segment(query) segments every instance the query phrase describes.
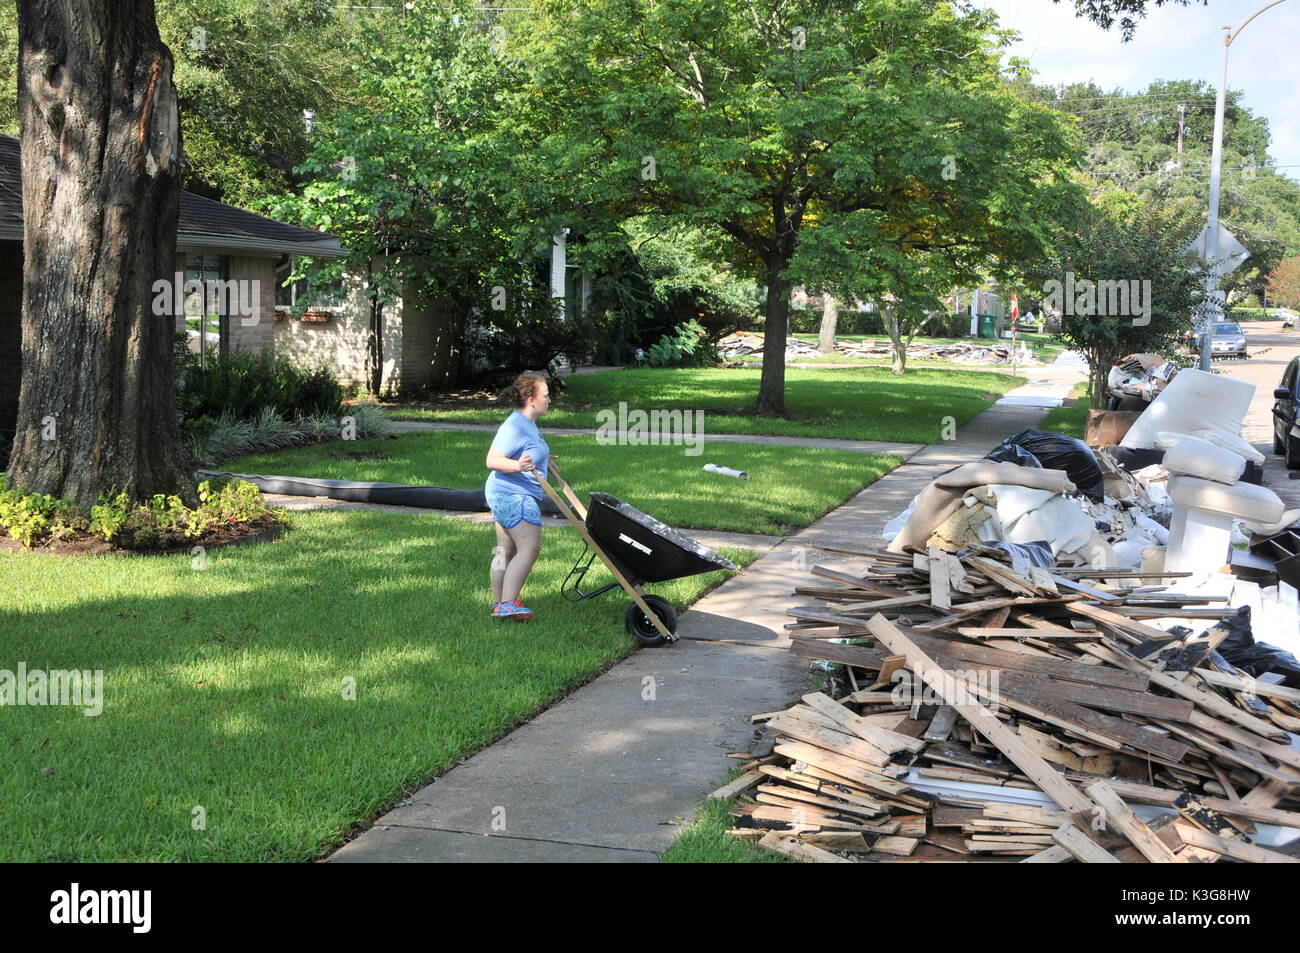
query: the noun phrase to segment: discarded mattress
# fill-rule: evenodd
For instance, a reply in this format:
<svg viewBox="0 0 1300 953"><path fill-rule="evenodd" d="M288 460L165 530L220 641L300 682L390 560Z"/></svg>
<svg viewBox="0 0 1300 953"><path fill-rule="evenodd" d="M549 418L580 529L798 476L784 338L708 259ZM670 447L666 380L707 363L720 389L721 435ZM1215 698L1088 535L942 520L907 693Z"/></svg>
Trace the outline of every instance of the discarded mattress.
<svg viewBox="0 0 1300 953"><path fill-rule="evenodd" d="M1121 440L1121 446L1133 448L1150 448L1156 446L1155 435L1162 431L1171 431L1205 437L1206 429L1236 439L1255 391L1255 384L1193 369L1187 369L1178 374L1139 417Z"/></svg>
<svg viewBox="0 0 1300 953"><path fill-rule="evenodd" d="M294 496L323 497L343 501L406 506L468 512L489 512L483 489L468 490L434 486L417 486L378 482L358 482L271 475L242 474L199 469L196 474L199 479L240 479L257 485L263 492ZM561 515L549 498L543 498L538 504L543 515Z"/></svg>

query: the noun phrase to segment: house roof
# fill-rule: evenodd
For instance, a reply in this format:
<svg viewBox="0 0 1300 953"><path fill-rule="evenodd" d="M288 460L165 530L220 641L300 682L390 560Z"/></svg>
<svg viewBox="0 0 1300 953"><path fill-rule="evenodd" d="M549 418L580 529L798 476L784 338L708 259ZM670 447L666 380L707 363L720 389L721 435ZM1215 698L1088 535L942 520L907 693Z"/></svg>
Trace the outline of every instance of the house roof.
<svg viewBox="0 0 1300 953"><path fill-rule="evenodd" d="M218 250L251 255L271 255L290 254L317 257L339 258L346 254L337 237L322 232L285 223L219 202L181 191L177 244L181 250ZM19 139L0 133L0 239L21 240L23 222Z"/></svg>

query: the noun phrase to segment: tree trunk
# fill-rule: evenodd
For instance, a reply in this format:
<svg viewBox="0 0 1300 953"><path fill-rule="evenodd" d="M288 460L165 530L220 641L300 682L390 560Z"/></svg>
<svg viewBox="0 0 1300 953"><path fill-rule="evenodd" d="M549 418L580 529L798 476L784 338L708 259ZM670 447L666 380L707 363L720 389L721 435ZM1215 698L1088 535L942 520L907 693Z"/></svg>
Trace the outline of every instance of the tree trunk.
<svg viewBox="0 0 1300 953"><path fill-rule="evenodd" d="M882 323L891 342L893 352L891 370L896 375L904 375L906 370L906 361L908 340L904 342L895 304L881 304Z"/></svg>
<svg viewBox="0 0 1300 953"><path fill-rule="evenodd" d="M19 0L19 104L24 217L22 368L17 426L10 471L11 483L27 490L65 497L86 508L109 488L122 488L136 500L158 493L176 493L194 503L193 481L186 470L176 411L173 341L177 328L172 306L181 150L172 56L159 37L153 0ZM166 280L168 306L155 310L156 280Z"/></svg>
<svg viewBox="0 0 1300 953"><path fill-rule="evenodd" d="M769 263L768 272L764 332L764 349L759 392L755 410L760 415L785 416L785 357L791 287L783 273L788 265L788 258L775 254Z"/></svg>
<svg viewBox="0 0 1300 953"><path fill-rule="evenodd" d="M838 317L838 304L830 293L823 293L823 311L819 334L818 348L820 353L827 355L832 354L834 350Z"/></svg>

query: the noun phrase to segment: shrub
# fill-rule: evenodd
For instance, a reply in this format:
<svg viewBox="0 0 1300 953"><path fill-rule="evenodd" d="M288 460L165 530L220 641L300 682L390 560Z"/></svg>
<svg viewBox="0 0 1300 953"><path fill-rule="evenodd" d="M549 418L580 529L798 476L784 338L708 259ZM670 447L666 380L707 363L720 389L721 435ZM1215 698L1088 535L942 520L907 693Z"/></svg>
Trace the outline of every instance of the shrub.
<svg viewBox="0 0 1300 953"><path fill-rule="evenodd" d="M88 533L120 547L130 549L165 549L201 537L216 526L248 523L280 518L267 508L258 487L246 481L202 481L198 486L199 507L187 508L179 496L158 494L141 503L133 502L125 492L116 490L101 494L87 518L70 501L43 494L30 494L8 487L7 475L0 473L0 531L29 547L37 540L65 538L75 533Z"/></svg>
<svg viewBox="0 0 1300 953"><path fill-rule="evenodd" d="M703 327L693 319L675 327L671 334L663 334L658 342L650 346L645 353L645 365L658 368L675 368L709 366L717 361L716 351L708 344Z"/></svg>
<svg viewBox="0 0 1300 953"><path fill-rule="evenodd" d="M85 521L81 518L73 502L45 494L28 494L16 489L9 489L7 475L0 473L0 528L9 536L30 547L34 540L48 535L58 539L85 527Z"/></svg>
<svg viewBox="0 0 1300 953"><path fill-rule="evenodd" d="M266 352L252 353L236 351L211 361L206 368L200 368L198 356L186 351L178 356L178 406L187 421L206 417L216 420L227 414L240 419L251 419L268 407L287 417L317 414L338 414L342 399L342 389L327 366L303 367L286 356Z"/></svg>
<svg viewBox="0 0 1300 953"><path fill-rule="evenodd" d="M228 413L213 421L206 418L191 427L191 454L202 465L212 465L221 461L253 453L273 451L305 443L342 439L348 430L344 422L351 417L353 433L347 434L359 440L387 438L392 432L392 423L380 408L369 405L355 405L346 408L342 416L322 415L307 415L288 421L272 408L265 408L251 419L240 419Z"/></svg>

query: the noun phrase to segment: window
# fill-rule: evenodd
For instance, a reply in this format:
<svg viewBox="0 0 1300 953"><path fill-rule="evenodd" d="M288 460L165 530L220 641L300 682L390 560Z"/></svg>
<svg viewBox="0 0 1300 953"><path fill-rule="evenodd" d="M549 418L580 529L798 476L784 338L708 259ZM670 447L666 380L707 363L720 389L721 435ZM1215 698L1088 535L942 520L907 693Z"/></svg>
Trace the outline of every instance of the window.
<svg viewBox="0 0 1300 953"><path fill-rule="evenodd" d="M208 354L225 355L229 344L229 316L224 307L225 297L221 292L227 271L227 260L225 256L187 255L185 259L185 274L186 290L184 306L187 331L197 332L196 347L200 357L200 367L205 366ZM193 286L191 282L201 283L202 291Z"/></svg>
<svg viewBox="0 0 1300 953"><path fill-rule="evenodd" d="M276 292L275 303L277 307L292 307L301 304L306 308L333 308L342 307L345 301L346 293L341 280L335 280L313 289L305 277L292 282L288 280L299 265L309 266L311 260L287 257L278 267L276 273Z"/></svg>

